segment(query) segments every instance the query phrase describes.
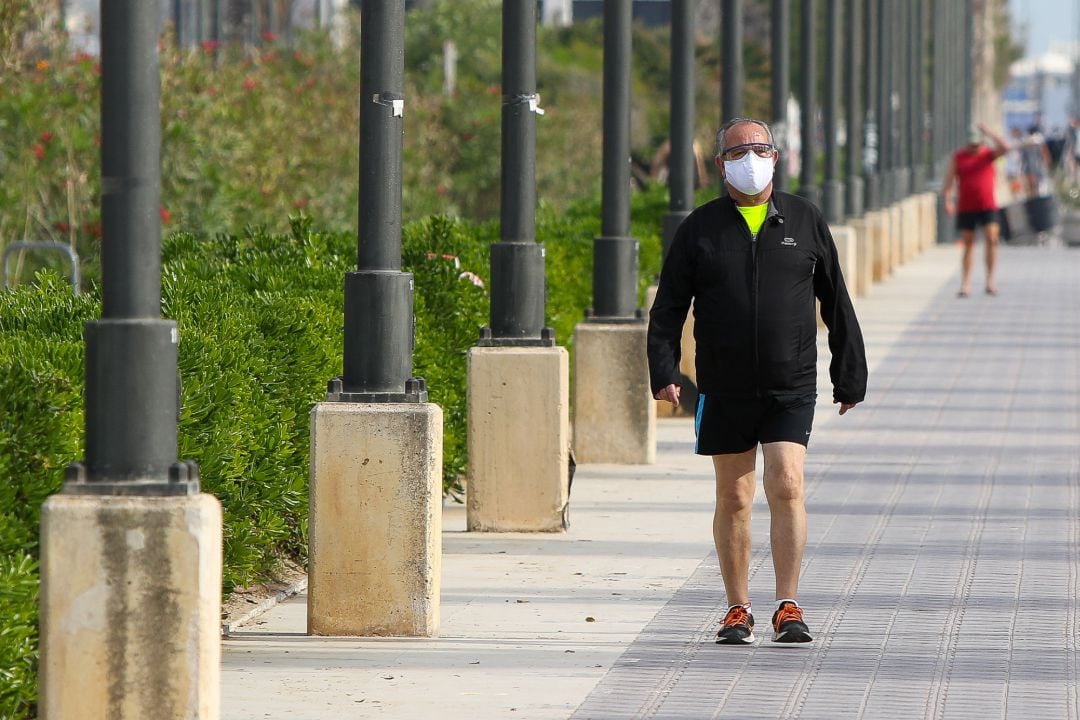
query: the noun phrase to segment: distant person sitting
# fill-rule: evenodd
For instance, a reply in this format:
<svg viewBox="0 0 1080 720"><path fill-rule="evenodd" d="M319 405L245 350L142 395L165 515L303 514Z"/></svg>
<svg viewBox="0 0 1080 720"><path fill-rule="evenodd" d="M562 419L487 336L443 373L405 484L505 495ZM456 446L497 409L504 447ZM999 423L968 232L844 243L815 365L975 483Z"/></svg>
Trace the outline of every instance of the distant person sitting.
<svg viewBox="0 0 1080 720"><path fill-rule="evenodd" d="M1047 194L1045 184L1049 176L1049 169L1051 165L1051 157L1044 137L1038 125L1033 125L1028 130L1028 135L1024 138L1020 151L1023 170L1025 178L1026 191L1029 198Z"/></svg>
<svg viewBox="0 0 1080 720"><path fill-rule="evenodd" d="M962 279L958 297L967 297L971 292L970 281L974 258L975 230L982 226L986 249L986 281L985 290L988 295L997 295L995 275L999 232L998 209L994 189L994 162L1008 152L1008 147L1001 137L981 124L970 129L967 144L955 152L948 167L943 188L946 213L957 216L956 224L963 248L962 265ZM994 147L989 147L983 143L983 135L990 138Z"/></svg>

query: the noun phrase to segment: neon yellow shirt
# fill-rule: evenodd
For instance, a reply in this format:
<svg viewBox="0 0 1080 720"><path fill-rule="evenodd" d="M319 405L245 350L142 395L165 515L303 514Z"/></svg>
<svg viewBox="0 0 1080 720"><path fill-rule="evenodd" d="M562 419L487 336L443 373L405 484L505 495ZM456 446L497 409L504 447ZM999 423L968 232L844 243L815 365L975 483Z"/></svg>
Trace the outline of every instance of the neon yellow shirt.
<svg viewBox="0 0 1080 720"><path fill-rule="evenodd" d="M767 215L768 202L762 204L753 206L736 206L743 217L752 235L755 239Z"/></svg>

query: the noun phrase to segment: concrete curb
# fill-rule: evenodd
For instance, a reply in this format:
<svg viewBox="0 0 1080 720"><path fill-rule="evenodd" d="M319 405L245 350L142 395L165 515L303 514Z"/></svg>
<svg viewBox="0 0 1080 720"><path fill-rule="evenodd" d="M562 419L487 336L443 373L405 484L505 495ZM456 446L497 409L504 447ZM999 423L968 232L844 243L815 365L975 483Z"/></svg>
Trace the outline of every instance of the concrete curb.
<svg viewBox="0 0 1080 720"><path fill-rule="evenodd" d="M288 585L283 589L259 603L238 617L222 623L221 628L221 637L228 638L237 629L265 613L280 603L307 590L308 581L306 576Z"/></svg>

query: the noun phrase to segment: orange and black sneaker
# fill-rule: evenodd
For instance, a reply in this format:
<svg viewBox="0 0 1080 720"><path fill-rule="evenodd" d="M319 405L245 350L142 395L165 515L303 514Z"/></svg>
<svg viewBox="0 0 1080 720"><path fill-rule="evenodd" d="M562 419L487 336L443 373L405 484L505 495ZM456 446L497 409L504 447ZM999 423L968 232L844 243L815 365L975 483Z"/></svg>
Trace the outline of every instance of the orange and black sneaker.
<svg viewBox="0 0 1080 720"><path fill-rule="evenodd" d="M749 604L745 605L734 605L730 606L718 631L716 640L716 644L749 644L755 641L753 633L754 619L751 613Z"/></svg>
<svg viewBox="0 0 1080 720"><path fill-rule="evenodd" d="M782 601L772 618L773 633L773 642L784 643L804 643L811 642L812 638L804 621L801 607L795 601Z"/></svg>

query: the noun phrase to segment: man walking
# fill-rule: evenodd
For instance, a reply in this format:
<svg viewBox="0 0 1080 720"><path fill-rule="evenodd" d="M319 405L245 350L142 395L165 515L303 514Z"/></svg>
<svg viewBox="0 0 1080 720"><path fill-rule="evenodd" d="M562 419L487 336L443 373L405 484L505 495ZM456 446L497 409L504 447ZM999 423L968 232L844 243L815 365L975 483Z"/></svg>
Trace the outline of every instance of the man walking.
<svg viewBox="0 0 1080 720"><path fill-rule="evenodd" d="M985 292L989 295L997 295L995 276L999 232L998 211L994 188L995 177L994 162L1008 152L1008 146L1002 138L988 130L983 124L970 128L967 144L955 152L946 172L943 188L945 210L950 215L956 214L956 224L963 249L961 286L957 296L963 298L971 293L971 277L974 261L975 231L982 226L985 243L986 275ZM984 133L993 141L994 148L987 147L982 140ZM954 190L958 197L954 203Z"/></svg>
<svg viewBox="0 0 1080 720"><path fill-rule="evenodd" d="M835 244L819 210L801 197L773 191L772 177L778 156L769 127L759 120L737 119L726 123L718 133L716 164L726 184L727 196L710 201L690 214L676 232L662 270L648 330L648 351L652 390L656 398L678 405L680 337L689 306L694 303L697 377L700 392L696 414L697 454L712 456L717 483L713 533L729 607L715 641L721 644L748 644L755 641L748 580L751 551L750 514L756 487L756 454L761 443L764 460L764 487L771 514L771 550L776 579L773 641L797 644L813 640L796 597L806 534L803 475L816 398L816 299L828 329L834 399L842 415L864 399L867 373L862 335L842 277Z"/></svg>

